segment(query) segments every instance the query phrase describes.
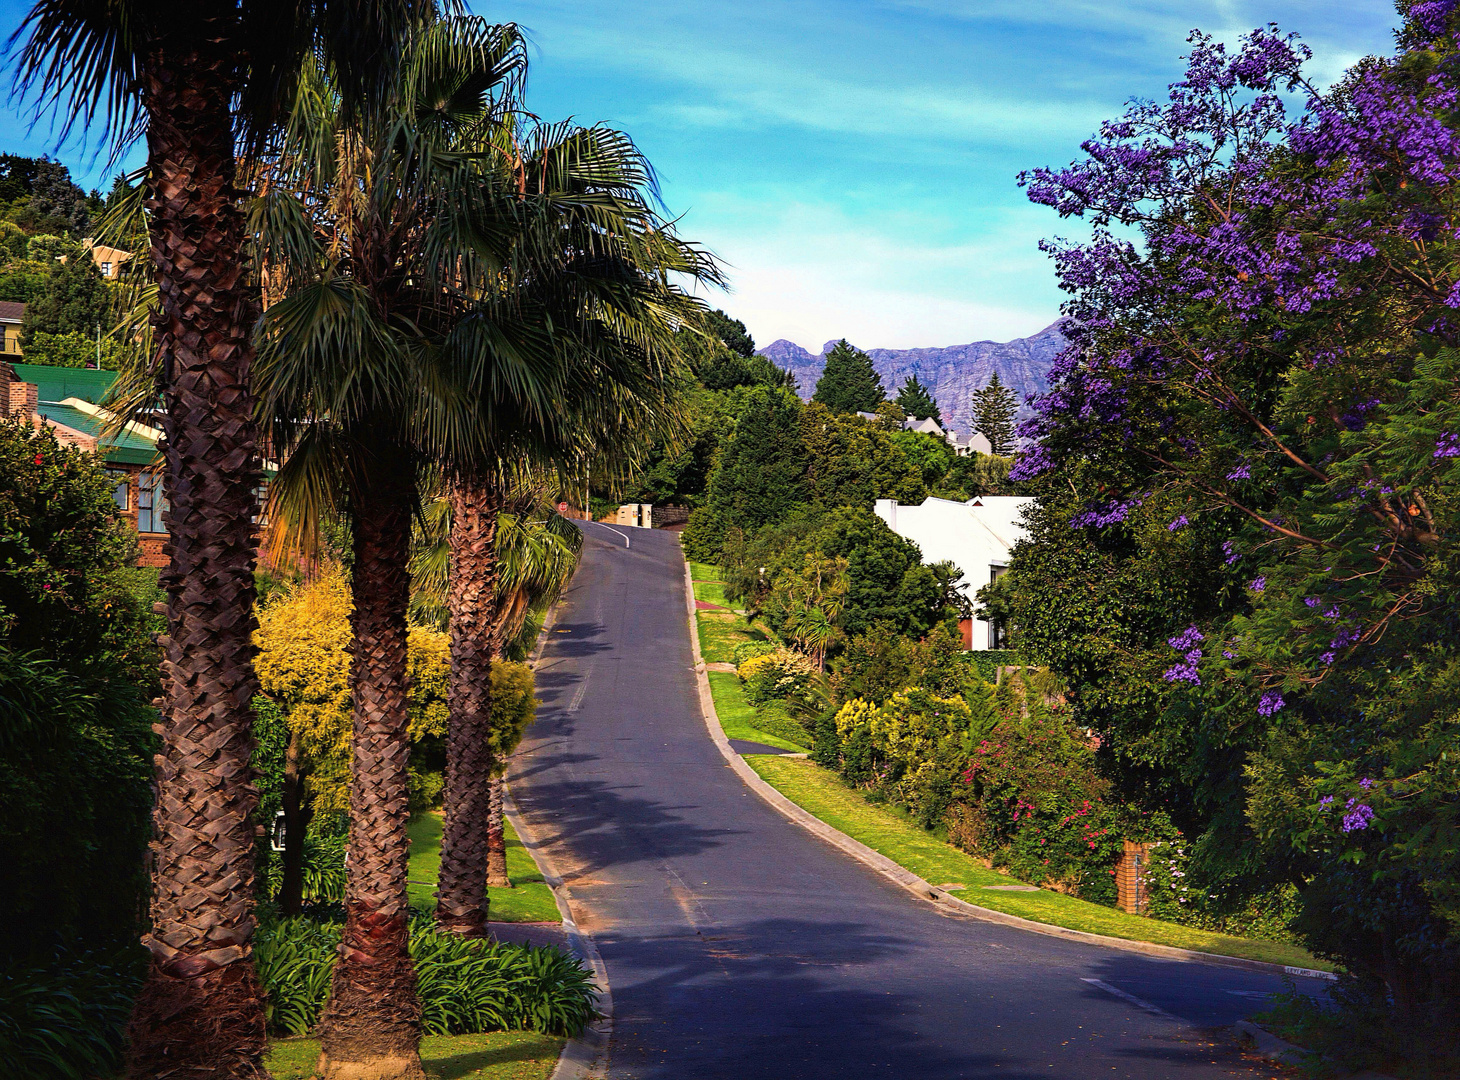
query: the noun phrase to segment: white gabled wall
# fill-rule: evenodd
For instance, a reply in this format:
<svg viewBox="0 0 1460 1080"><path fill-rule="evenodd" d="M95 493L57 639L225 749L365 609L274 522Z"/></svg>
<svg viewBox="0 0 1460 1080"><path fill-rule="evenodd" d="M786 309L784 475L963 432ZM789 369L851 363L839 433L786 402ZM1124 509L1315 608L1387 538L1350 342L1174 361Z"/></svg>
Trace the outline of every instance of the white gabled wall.
<svg viewBox="0 0 1460 1080"><path fill-rule="evenodd" d="M1027 535L1022 522L1022 509L1034 500L1028 497L990 496L963 502L930 497L919 506L903 506L890 499L877 500L874 510L894 532L919 546L924 565L949 560L961 570L960 589L971 598L992 579L992 567L1007 567L1012 546ZM971 647L981 651L989 648L989 626L983 620L974 618Z"/></svg>

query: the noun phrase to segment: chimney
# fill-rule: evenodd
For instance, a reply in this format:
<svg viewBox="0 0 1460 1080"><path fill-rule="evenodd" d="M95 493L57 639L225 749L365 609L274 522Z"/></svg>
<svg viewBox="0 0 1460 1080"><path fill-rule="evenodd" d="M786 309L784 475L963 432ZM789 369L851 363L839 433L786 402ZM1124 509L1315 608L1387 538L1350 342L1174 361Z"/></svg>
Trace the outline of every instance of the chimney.
<svg viewBox="0 0 1460 1080"><path fill-rule="evenodd" d="M874 512L885 521L889 528L896 532L898 503L895 499L877 499L874 505Z"/></svg>

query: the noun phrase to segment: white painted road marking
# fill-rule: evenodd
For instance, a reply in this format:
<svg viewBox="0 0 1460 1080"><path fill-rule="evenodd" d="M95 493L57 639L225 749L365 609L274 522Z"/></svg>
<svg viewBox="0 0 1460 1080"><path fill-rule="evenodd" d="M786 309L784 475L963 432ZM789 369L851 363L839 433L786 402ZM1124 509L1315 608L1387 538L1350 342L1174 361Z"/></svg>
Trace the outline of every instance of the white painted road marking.
<svg viewBox="0 0 1460 1080"><path fill-rule="evenodd" d="M1149 1013L1184 1026L1188 1025L1188 1022L1165 1011L1155 1005L1128 993L1099 979L1082 977L1081 981L1099 988Z"/></svg>

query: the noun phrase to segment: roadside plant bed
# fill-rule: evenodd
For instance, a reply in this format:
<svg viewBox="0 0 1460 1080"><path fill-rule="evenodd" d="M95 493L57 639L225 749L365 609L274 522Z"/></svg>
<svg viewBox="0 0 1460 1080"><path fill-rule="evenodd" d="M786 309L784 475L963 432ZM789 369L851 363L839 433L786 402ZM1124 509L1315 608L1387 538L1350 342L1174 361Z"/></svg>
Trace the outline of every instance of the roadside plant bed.
<svg viewBox="0 0 1460 1080"><path fill-rule="evenodd" d="M746 755L745 761L769 784L813 815L935 885L961 884L966 887L956 895L970 903L1043 923L1097 934L1267 962L1321 970L1334 969L1297 946L1283 943L1232 937L1124 912L1048 890L1029 892L988 889L984 886L1014 886L1020 881L989 869L981 862L924 830L908 813L872 803L860 792L849 788L831 772L807 760L767 755Z"/></svg>
<svg viewBox="0 0 1460 1080"><path fill-rule="evenodd" d="M563 1046L563 1038L530 1032L494 1032L482 1034L451 1036L426 1036L420 1043L421 1059L428 1076L442 1080L548 1080L555 1068ZM305 1038L275 1041L270 1047L264 1063L275 1080L308 1080L314 1076L320 1050L319 1040Z"/></svg>
<svg viewBox="0 0 1460 1080"><path fill-rule="evenodd" d="M411 921L410 950L416 969L424 1032L435 1035L468 1034L499 1030L521 1030L553 1035L576 1035L593 1017L597 995L589 973L576 959L554 947L538 947L437 933L431 920L420 916ZM312 1031L326 1003L341 934L341 924L298 917L262 927L256 938L255 958L260 980L268 996L266 1014L271 1035L300 1037Z"/></svg>
<svg viewBox="0 0 1460 1080"><path fill-rule="evenodd" d="M0 1076L22 1080L88 1080L92 1077L112 1075L122 1067L123 1034L145 967L145 953L137 946L109 955L60 949L50 956L35 955L28 964L14 961L0 967Z"/></svg>

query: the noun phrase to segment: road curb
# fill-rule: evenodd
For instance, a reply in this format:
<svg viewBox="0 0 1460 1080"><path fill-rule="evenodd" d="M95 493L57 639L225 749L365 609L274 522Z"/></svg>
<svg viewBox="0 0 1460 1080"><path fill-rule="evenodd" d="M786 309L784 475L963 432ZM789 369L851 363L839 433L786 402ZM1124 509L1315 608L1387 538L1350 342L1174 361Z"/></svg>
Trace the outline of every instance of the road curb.
<svg viewBox="0 0 1460 1080"><path fill-rule="evenodd" d="M684 561L685 591L701 713L709 734L729 766L762 799L793 822L880 873L914 895L946 911L1049 936L1176 961L1203 963L1269 974L1335 979L1332 973L1107 936L1042 923L974 905L932 885L880 853L818 819L763 780L729 744L717 717L700 647L690 565Z"/></svg>
<svg viewBox="0 0 1460 1080"><path fill-rule="evenodd" d="M538 840L517 809L509 791L504 793L504 815L512 825L519 839L532 857L552 892L567 936L570 949L590 966L599 992L598 1009L601 1015L579 1035L567 1041L550 1080L577 1080L603 1074L613 1025L613 1008L612 995L605 964L592 938L580 929L571 911L571 893Z"/></svg>
<svg viewBox="0 0 1460 1080"><path fill-rule="evenodd" d="M580 929L571 911L571 893L533 830L528 826L515 805L509 785L504 784L504 814L551 889L571 950L590 965L599 994L597 1006L600 1016L579 1035L568 1040L549 1080L581 1080L606 1074L607 1060L613 1025L613 999L606 966L591 936ZM555 604L549 611L528 662L535 668L556 619L559 605Z"/></svg>

